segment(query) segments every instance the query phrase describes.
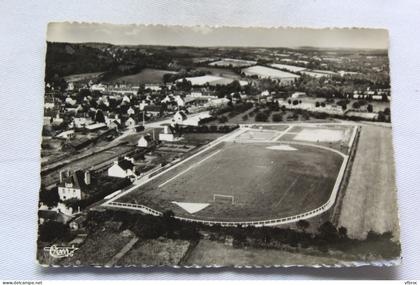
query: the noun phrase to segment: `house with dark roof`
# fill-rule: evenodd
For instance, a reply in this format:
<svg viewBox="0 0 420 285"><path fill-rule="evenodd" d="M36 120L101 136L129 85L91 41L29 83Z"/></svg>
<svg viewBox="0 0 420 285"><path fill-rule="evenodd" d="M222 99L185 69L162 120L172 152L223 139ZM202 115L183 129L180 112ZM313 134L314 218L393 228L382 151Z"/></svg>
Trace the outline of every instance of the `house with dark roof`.
<svg viewBox="0 0 420 285"><path fill-rule="evenodd" d="M88 192L91 187L91 176L89 171L85 171L77 170L72 173L68 172L66 176L63 172L60 172L60 182L58 186L58 193L61 201L63 201L75 198L76 199L80 200L84 199L88 197Z"/></svg>
<svg viewBox="0 0 420 285"><path fill-rule="evenodd" d="M125 158L118 159L116 162L115 160L113 164L108 170L108 176L114 177L125 178L133 178L137 176L135 172L135 170L134 159L131 159L127 157L123 157Z"/></svg>

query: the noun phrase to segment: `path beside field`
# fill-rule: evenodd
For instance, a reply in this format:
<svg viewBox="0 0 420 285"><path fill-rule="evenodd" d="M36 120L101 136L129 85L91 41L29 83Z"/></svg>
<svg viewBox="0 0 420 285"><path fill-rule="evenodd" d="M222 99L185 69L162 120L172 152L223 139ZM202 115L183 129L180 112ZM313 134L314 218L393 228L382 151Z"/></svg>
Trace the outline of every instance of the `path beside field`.
<svg viewBox="0 0 420 285"><path fill-rule="evenodd" d="M366 237L367 233L372 230L377 233L392 232L395 240L399 240L399 228L398 217L397 196L395 180L395 171L392 142L392 129L378 126L369 126L365 125L361 129L359 141L346 193L343 199L343 204L339 219L339 226L343 226L347 228L349 237L362 239Z"/></svg>
<svg viewBox="0 0 420 285"><path fill-rule="evenodd" d="M136 244L139 239L138 237L133 237L116 255L112 257L110 261L108 261L105 265L105 267L111 267L113 266Z"/></svg>

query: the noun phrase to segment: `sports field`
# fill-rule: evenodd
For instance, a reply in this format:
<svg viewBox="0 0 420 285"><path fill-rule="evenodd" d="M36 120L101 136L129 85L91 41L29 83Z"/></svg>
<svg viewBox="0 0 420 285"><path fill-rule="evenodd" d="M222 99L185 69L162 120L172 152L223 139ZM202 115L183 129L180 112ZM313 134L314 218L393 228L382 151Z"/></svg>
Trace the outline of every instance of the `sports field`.
<svg viewBox="0 0 420 285"><path fill-rule="evenodd" d="M279 218L294 215L317 208L326 202L330 196L337 178L338 173L343 161L343 156L338 153L327 149L309 145L283 143L276 141L262 141L251 142L244 143L232 141L225 141L209 149L198 156L178 166L119 198L117 202L140 204L147 206L159 211L172 210L177 216L207 220L228 221L248 221Z"/></svg>

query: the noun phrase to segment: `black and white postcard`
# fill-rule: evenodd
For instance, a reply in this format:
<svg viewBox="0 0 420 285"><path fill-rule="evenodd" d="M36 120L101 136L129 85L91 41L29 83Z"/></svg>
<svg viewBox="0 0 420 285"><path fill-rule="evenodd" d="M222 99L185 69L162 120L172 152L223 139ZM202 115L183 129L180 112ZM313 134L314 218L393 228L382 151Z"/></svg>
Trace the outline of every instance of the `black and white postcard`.
<svg viewBox="0 0 420 285"><path fill-rule="evenodd" d="M41 186L39 195L37 257L39 264L50 266L99 266L103 267L150 266L200 267L325 266L398 265L401 259L390 102L392 97L388 53L388 31L381 29L332 29L135 25L63 23L49 23L46 47L45 85L41 156Z"/></svg>

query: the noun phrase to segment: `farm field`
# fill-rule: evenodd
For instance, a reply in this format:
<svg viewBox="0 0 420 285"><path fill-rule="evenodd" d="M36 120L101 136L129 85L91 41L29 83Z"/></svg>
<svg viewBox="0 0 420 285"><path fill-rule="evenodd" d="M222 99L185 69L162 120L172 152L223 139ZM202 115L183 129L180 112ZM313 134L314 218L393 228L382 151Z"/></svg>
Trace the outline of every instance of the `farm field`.
<svg viewBox="0 0 420 285"><path fill-rule="evenodd" d="M172 210L177 215L190 218L199 218L209 220L236 221L269 219L284 217L301 213L319 207L328 200L332 190L343 159L340 155L331 151L310 146L296 145L287 146L276 142L270 143L238 143L224 142L207 151L203 154L167 172L117 200L119 202L142 204L159 211ZM172 202L183 203L195 203L207 205L205 208L193 213ZM221 195L227 195L228 199L221 197L214 198L214 194ZM232 195L234 200L232 205Z"/></svg>
<svg viewBox="0 0 420 285"><path fill-rule="evenodd" d="M227 78L233 79L237 79L237 80L241 79L241 76L233 71L229 69L224 68L210 67L198 67L197 70L199 71L210 72L211 74L212 75Z"/></svg>
<svg viewBox="0 0 420 285"><path fill-rule="evenodd" d="M234 248L219 242L206 240L201 240L183 265L197 265L201 266L208 265L218 265L229 266L248 265L253 266L258 265L262 266L267 265L269 266L278 265L296 264L309 266L319 264L336 264L338 259L331 257L324 257L316 255L313 256L301 253L294 253L272 249L260 249L248 247L246 248Z"/></svg>
<svg viewBox="0 0 420 285"><path fill-rule="evenodd" d="M177 72L171 71L148 68L144 69L140 72L136 74L123 76L112 80L114 82L124 82L130 84L135 84L158 83L162 83L164 74L174 74Z"/></svg>
<svg viewBox="0 0 420 285"><path fill-rule="evenodd" d="M76 82L80 81L93 79L98 77L104 73L105 72L91 72L93 73L88 73L74 74L66 76L63 78L68 82Z"/></svg>
<svg viewBox="0 0 420 285"><path fill-rule="evenodd" d="M127 244L131 239L131 237L125 237L120 233L108 230L106 233L98 230L96 233L90 234L84 242L76 252L75 250L74 256L62 260L62 265L70 264L71 265L78 264L87 266L88 265L99 265L103 266Z"/></svg>
<svg viewBox="0 0 420 285"><path fill-rule="evenodd" d="M135 246L127 253L120 259L117 265L126 266L130 266L137 265L135 266L147 265L164 266L177 265L185 254L190 244L190 241L166 239L162 238L156 240L139 240Z"/></svg>
<svg viewBox="0 0 420 285"><path fill-rule="evenodd" d="M238 67L243 67L247 66L254 65L258 62L255 61L245 60L234 59L226 58L215 62L210 63L209 65L212 66L224 66L229 67L227 66Z"/></svg>
<svg viewBox="0 0 420 285"><path fill-rule="evenodd" d="M225 266L240 265L242 266L249 265L253 266L258 265L301 265L310 266L323 264L324 265L333 265L341 262L373 262L378 260L399 258L399 246L389 240L377 238L379 239L371 239L367 241L352 243L341 245L327 252L320 251L315 248L302 249L297 252L284 249L268 248L256 248L251 246L240 248L235 248L218 241L200 240L200 241L182 265L221 265Z"/></svg>
<svg viewBox="0 0 420 285"><path fill-rule="evenodd" d="M349 236L355 238L364 238L370 230L380 233L389 231L393 233L395 239L399 240L399 231L397 201L397 196L395 180L395 169L393 157L392 136L392 129L386 127L366 125L362 126L357 150L352 168L349 182L344 198L339 220L339 226L347 227Z"/></svg>

